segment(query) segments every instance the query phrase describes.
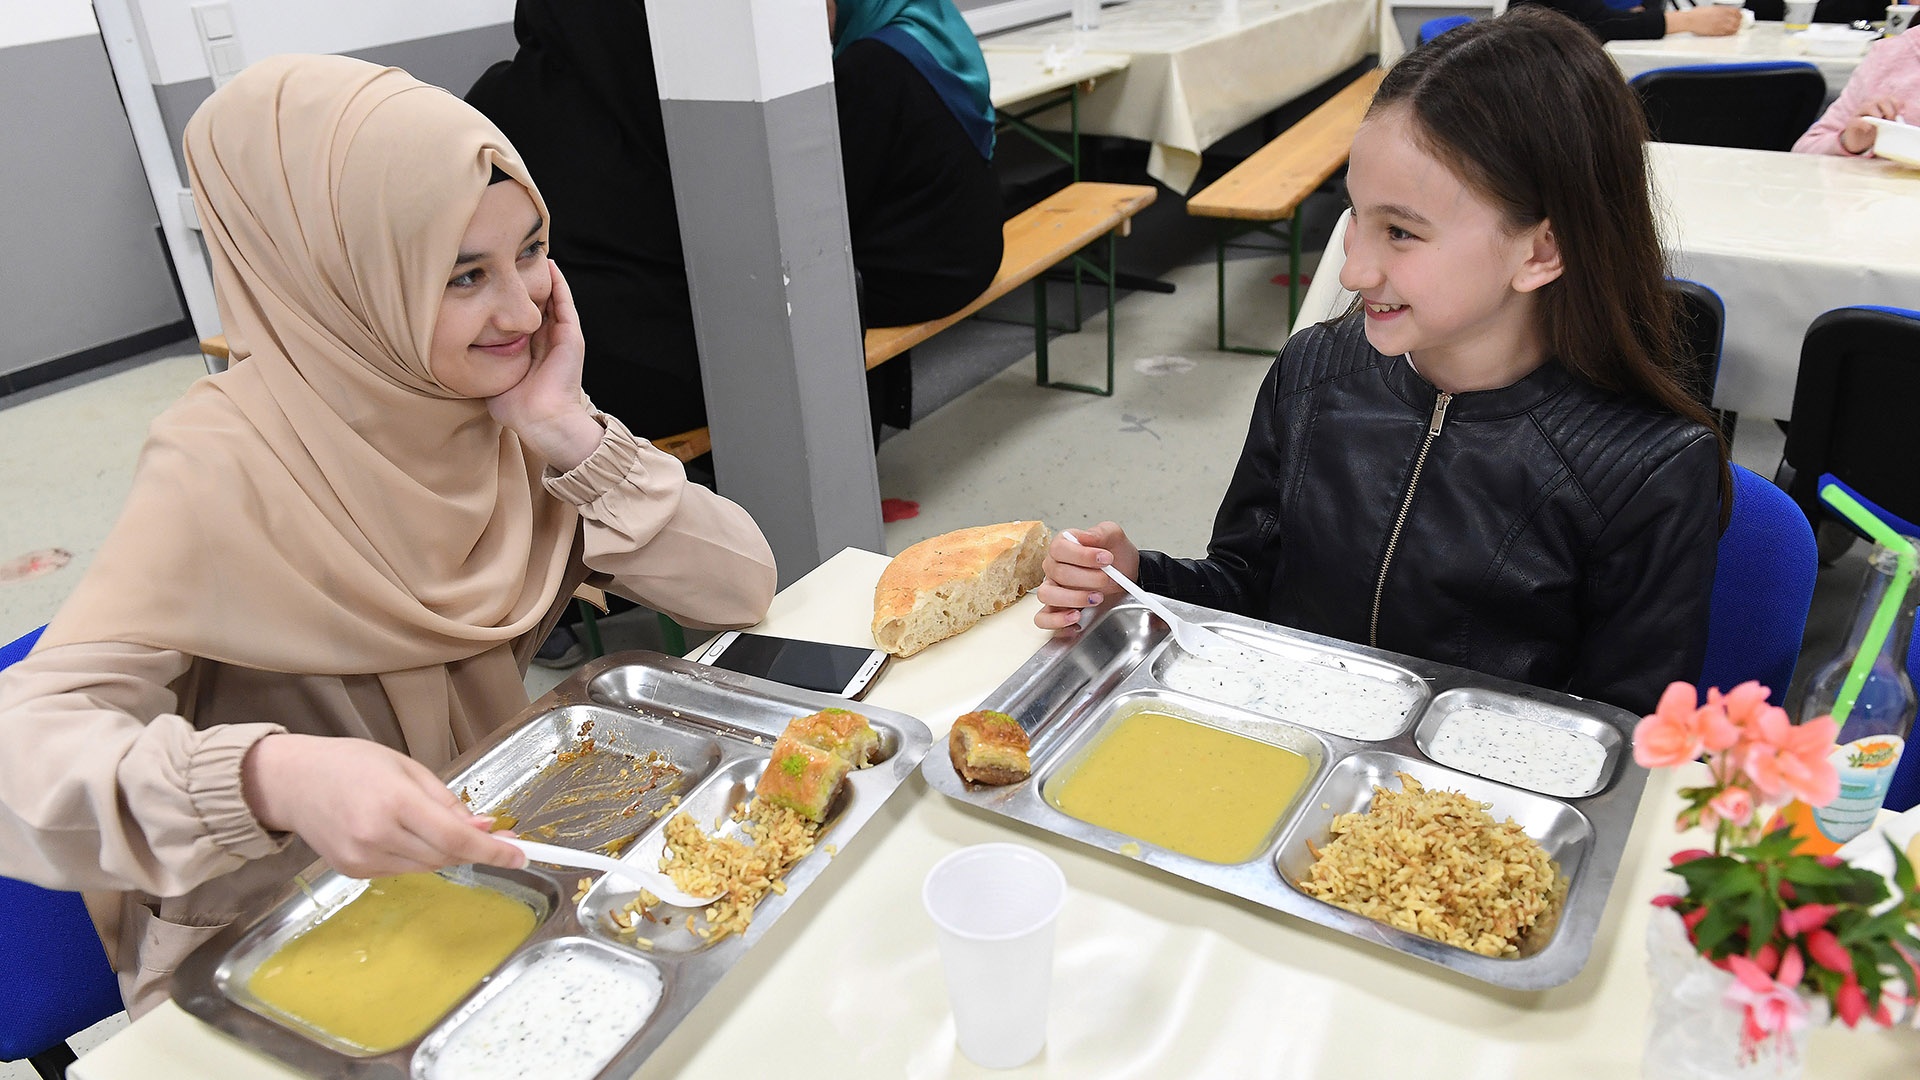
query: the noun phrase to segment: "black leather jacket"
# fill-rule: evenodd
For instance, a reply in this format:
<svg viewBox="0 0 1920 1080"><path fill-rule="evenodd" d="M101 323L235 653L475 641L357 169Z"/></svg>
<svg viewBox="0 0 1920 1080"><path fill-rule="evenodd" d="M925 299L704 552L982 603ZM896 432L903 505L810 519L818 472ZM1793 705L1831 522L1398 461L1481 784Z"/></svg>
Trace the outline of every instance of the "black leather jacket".
<svg viewBox="0 0 1920 1080"><path fill-rule="evenodd" d="M1260 392L1243 452L1217 516L1207 558L1193 561L1142 551L1141 580L1151 590L1188 601L1651 713L1670 681L1697 681L1702 665L1718 538L1719 462L1716 438L1701 425L1594 388L1551 361L1510 387L1448 396L1422 379L1404 357L1386 358L1369 346L1358 314L1296 335L1277 359Z"/></svg>

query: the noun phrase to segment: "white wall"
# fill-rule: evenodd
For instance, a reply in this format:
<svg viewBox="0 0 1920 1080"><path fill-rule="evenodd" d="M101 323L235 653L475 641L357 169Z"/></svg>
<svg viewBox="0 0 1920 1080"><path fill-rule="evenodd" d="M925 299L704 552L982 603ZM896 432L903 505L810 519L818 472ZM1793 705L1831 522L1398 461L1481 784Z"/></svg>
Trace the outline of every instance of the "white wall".
<svg viewBox="0 0 1920 1080"><path fill-rule="evenodd" d="M227 0L238 41L248 61L286 52L340 53L510 22L513 16L514 0L231 0ZM191 9L203 0L135 0L134 7L145 32L141 35L153 84L163 85L210 77ZM42 0L0 0L8 5L38 5ZM66 5L73 0L44 0L50 4Z"/></svg>
<svg viewBox="0 0 1920 1080"><path fill-rule="evenodd" d="M97 27L89 0L0 0L0 48L32 44L75 37L96 35Z"/></svg>

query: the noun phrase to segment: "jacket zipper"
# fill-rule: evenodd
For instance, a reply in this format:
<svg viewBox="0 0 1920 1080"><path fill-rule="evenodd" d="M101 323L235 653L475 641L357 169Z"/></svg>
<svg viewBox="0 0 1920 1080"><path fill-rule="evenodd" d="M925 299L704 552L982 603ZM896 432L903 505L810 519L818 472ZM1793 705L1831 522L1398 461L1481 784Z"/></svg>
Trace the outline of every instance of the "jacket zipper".
<svg viewBox="0 0 1920 1080"><path fill-rule="evenodd" d="M1390 537L1377 581L1370 622L1369 645L1378 648L1378 627L1385 584L1401 532L1409 515L1411 504L1420 479L1424 464L1434 442L1441 433L1447 408L1452 398L1450 393L1440 392L1436 399L1427 434L1417 456L1405 495Z"/></svg>

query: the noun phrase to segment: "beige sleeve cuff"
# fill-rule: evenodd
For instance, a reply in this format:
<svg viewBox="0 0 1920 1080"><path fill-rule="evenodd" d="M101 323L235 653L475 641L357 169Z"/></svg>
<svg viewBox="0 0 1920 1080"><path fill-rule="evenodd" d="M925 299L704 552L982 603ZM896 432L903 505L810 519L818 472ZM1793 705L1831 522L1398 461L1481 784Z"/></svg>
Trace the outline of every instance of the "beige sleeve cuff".
<svg viewBox="0 0 1920 1080"><path fill-rule="evenodd" d="M271 833L262 827L245 802L242 780L242 764L248 750L263 737L287 732L279 724L225 724L206 730L197 741L186 764L185 778L188 799L211 841L218 848L248 861L281 851L293 839L290 833Z"/></svg>
<svg viewBox="0 0 1920 1080"><path fill-rule="evenodd" d="M631 481L644 462L648 475L661 468L670 468L678 474L670 477L648 477L650 488L664 480L674 488L684 481L684 472L678 460L660 451L649 452L619 419L609 414L596 412L593 417L605 426L605 434L600 444L588 458L566 473L543 477L543 484L555 497L584 510Z"/></svg>

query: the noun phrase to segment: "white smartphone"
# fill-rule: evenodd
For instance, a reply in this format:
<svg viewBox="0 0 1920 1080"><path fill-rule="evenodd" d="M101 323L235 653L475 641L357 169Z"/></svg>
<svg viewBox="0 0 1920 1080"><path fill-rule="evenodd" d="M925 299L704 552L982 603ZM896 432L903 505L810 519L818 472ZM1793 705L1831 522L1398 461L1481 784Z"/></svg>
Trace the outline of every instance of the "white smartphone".
<svg viewBox="0 0 1920 1080"><path fill-rule="evenodd" d="M700 663L785 683L792 686L857 699L862 697L891 656L882 649L869 649L732 631L720 634L694 659Z"/></svg>

